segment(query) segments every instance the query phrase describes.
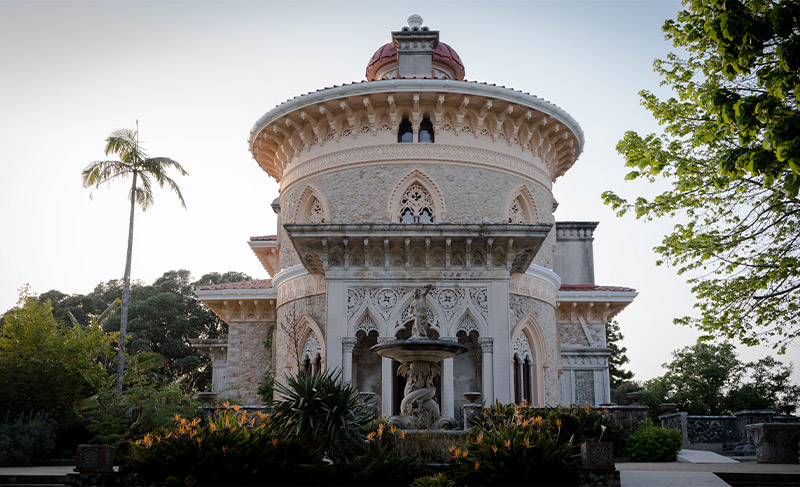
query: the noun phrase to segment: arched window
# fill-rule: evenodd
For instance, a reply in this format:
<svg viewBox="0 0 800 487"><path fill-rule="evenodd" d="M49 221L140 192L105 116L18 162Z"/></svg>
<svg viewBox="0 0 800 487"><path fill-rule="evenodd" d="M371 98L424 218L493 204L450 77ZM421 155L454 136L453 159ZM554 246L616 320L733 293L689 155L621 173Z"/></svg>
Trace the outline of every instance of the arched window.
<svg viewBox="0 0 800 487"><path fill-rule="evenodd" d="M434 131L433 126L429 118L424 118L420 124L419 137L419 143L434 143Z"/></svg>
<svg viewBox="0 0 800 487"><path fill-rule="evenodd" d="M312 196L308 209L305 221L311 223L325 223L325 217L324 210L320 202L317 198Z"/></svg>
<svg viewBox="0 0 800 487"><path fill-rule="evenodd" d="M514 380L514 401L517 405L522 402L522 392L521 388L522 382L522 373L520 360L517 354L514 354L513 360Z"/></svg>
<svg viewBox="0 0 800 487"><path fill-rule="evenodd" d="M413 132L412 125L408 118L404 118L399 126L398 137L398 143L409 143L413 142Z"/></svg>
<svg viewBox="0 0 800 487"><path fill-rule="evenodd" d="M399 221L402 223L433 223L434 219L433 214L433 199L426 189L420 183L413 183L405 192L402 196L400 202Z"/></svg>

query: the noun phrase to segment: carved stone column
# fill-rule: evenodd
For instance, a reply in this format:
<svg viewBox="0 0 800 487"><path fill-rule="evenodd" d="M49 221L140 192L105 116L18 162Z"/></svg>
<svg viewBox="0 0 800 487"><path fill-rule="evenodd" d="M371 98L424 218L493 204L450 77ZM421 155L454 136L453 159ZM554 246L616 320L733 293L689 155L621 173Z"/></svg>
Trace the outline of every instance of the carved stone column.
<svg viewBox="0 0 800 487"><path fill-rule="evenodd" d="M441 406L442 417L455 417L454 408L454 363L453 358L443 359L441 382L441 398L442 402ZM445 340L457 343L458 341L456 337L441 337Z"/></svg>
<svg viewBox="0 0 800 487"><path fill-rule="evenodd" d="M381 405L382 409L381 414L385 416L391 416L393 413L392 409L393 405L393 384L394 374L392 368L392 358L381 357L381 386L382 390L381 397ZM378 337L378 344L394 339L392 337Z"/></svg>
<svg viewBox="0 0 800 487"><path fill-rule="evenodd" d="M354 337L342 337L342 379L343 383L352 383L353 377L353 362L352 358L353 352L357 339Z"/></svg>
<svg viewBox="0 0 800 487"><path fill-rule="evenodd" d="M486 404L492 404L494 401L493 365L493 337L480 337L478 340L482 350L482 395L483 399Z"/></svg>

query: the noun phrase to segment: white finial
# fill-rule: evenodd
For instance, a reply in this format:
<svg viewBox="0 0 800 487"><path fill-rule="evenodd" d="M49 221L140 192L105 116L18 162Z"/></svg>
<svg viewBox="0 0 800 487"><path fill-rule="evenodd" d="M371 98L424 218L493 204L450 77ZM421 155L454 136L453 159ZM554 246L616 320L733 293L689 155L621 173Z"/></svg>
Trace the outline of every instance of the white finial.
<svg viewBox="0 0 800 487"><path fill-rule="evenodd" d="M412 14L407 20L408 25L412 28L416 27L418 28L422 26L422 24L423 20L421 16L417 14Z"/></svg>

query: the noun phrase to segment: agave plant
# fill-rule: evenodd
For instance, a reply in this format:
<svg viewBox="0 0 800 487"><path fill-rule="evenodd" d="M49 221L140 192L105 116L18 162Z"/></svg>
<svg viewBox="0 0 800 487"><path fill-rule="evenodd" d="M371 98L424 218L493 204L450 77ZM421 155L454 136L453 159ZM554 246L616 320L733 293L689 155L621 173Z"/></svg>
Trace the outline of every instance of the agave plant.
<svg viewBox="0 0 800 487"><path fill-rule="evenodd" d="M275 388L281 397L274 407L272 425L281 435L296 437L305 447L317 464L326 456L334 459L363 444L364 438L362 428L372 417L368 410L358 401L356 389L352 385L340 382L340 370L303 373L287 378L286 384L276 383Z"/></svg>

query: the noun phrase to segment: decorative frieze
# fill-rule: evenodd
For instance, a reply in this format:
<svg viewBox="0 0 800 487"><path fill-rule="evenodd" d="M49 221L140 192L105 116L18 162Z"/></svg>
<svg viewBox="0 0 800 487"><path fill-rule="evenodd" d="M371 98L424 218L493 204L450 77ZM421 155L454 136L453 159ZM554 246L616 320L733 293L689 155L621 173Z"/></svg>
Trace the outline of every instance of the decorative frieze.
<svg viewBox="0 0 800 487"><path fill-rule="evenodd" d="M383 335L393 335L398 330L414 318L410 308L414 287L349 287L347 293L347 307L348 329L356 333L359 329L368 332L374 330ZM486 333L488 318L488 309L486 296L487 287L466 287L452 287L434 288L426 298L430 327L438 332L440 336L454 336L460 329L468 333L474 330L480 333Z"/></svg>
<svg viewBox="0 0 800 487"><path fill-rule="evenodd" d="M373 145L326 153L289 166L281 180L284 190L300 180L324 172L343 169L354 165L371 164L407 164L409 160L436 163L466 163L510 172L523 177L537 181L548 187L550 179L545 167L536 160L530 161L492 150L472 147L438 143L434 144L395 144Z"/></svg>
<svg viewBox="0 0 800 487"><path fill-rule="evenodd" d="M306 274L283 282L277 288L277 305L281 306L288 302L313 295L326 293L326 283L324 277L320 275Z"/></svg>

